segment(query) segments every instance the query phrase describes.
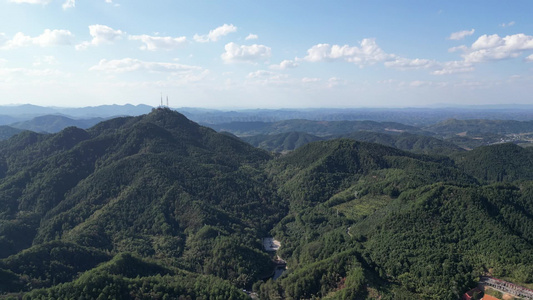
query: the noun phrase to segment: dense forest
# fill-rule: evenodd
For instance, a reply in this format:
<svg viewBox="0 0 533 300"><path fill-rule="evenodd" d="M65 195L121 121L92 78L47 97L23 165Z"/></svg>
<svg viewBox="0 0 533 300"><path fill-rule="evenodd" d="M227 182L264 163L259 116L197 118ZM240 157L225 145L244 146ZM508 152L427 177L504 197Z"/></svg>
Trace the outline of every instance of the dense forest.
<svg viewBox="0 0 533 300"><path fill-rule="evenodd" d="M379 135L360 132L353 136L346 133L325 139L302 133L282 133L274 139L265 136L249 139L250 143L275 146L290 145L275 151L295 150L283 155L257 148L237 138L194 123L181 114L166 108L159 108L146 115L109 119L87 129L69 127L53 134L23 131L0 143L0 299L249 299L244 290L261 299L455 299L475 285L479 276L488 274L523 285L533 285L533 150L509 144L480 147L468 152L450 143L424 135L384 132L398 124L350 123L354 126L383 126ZM261 238L272 236L281 242L281 249L275 254L264 251ZM272 279L277 254L287 262L288 269L276 280ZM333 130L339 130L348 123L333 124ZM318 134L324 127L315 124Z"/></svg>

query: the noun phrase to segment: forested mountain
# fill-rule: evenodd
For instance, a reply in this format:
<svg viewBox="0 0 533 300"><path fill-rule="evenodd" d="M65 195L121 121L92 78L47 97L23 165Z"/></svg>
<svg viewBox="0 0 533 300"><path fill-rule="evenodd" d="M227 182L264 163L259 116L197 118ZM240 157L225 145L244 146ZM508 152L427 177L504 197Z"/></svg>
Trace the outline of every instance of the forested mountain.
<svg viewBox="0 0 533 300"><path fill-rule="evenodd" d="M271 135L260 135L245 137L240 138L247 142L256 147L270 151L278 152L282 152L291 151L302 146L311 142L322 140L322 138L312 135L306 133L298 132L286 132L288 133L283 133Z"/></svg>
<svg viewBox="0 0 533 300"><path fill-rule="evenodd" d="M87 129L69 127L54 135L26 131L0 142L0 297L24 297L28 299L72 298L191 299L246 299L242 289L253 289L261 299L305 299L314 298L347 299L457 299L461 293L474 286L479 275L489 273L522 284L533 284L533 182L526 171L495 179L483 178L479 172L495 157L491 155L457 156L450 158L417 154L382 145L346 139L311 142L284 156L274 156L234 137L200 126L179 113L161 107L146 115L111 119ZM277 280L268 279L274 270L273 256L262 249L261 238L274 235L283 244L277 254L288 262L288 270ZM505 157L501 161L529 157L528 152L491 146L483 151ZM289 136L285 138L296 141L308 135Z"/></svg>
<svg viewBox="0 0 533 300"><path fill-rule="evenodd" d="M452 156L455 160L459 168L483 181L492 182L505 182L519 180L533 180L533 148L523 148L514 144L507 143L495 145L479 147L471 151L461 153L457 153Z"/></svg>

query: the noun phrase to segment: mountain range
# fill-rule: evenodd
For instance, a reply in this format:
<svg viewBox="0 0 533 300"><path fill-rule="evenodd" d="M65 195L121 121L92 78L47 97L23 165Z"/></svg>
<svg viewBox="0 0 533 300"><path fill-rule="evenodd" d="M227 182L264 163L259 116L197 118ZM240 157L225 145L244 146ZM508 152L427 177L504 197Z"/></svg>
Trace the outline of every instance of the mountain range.
<svg viewBox="0 0 533 300"><path fill-rule="evenodd" d="M480 147L468 152L443 150L437 155L426 155L424 150L409 152L389 146L339 137L320 141L303 134L284 138L294 142L294 151L281 155L259 149L231 135L202 126L167 108L158 108L145 115L108 119L88 128L69 127L52 134L23 131L0 143L0 289L1 297L33 299L63 298L244 299L248 297L242 290L252 290L260 299L455 299L475 285L477 277L487 274L525 285L533 284L533 149L509 144ZM277 254L287 262L288 270L277 280L269 279L275 267L273 254L264 251L261 238L274 236L282 245ZM412 135L395 134L390 144L411 144ZM435 148L452 146L435 142Z"/></svg>

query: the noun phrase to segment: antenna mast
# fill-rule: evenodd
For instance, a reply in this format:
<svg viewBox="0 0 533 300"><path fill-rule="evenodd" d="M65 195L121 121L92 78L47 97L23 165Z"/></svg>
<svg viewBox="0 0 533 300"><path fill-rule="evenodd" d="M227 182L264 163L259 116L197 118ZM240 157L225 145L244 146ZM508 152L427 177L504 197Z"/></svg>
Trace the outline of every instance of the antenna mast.
<svg viewBox="0 0 533 300"><path fill-rule="evenodd" d="M161 99L160 106L163 106L163 100L162 91L161 93Z"/></svg>
<svg viewBox="0 0 533 300"><path fill-rule="evenodd" d="M169 107L169 105L168 94L166 97L166 106Z"/></svg>

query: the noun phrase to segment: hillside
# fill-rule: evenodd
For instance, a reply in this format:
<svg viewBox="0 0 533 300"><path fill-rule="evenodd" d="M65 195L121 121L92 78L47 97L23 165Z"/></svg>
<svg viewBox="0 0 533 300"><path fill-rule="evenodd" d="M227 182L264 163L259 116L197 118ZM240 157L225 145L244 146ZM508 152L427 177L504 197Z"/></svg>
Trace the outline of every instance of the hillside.
<svg viewBox="0 0 533 300"><path fill-rule="evenodd" d="M457 154L451 158L413 153L378 144L345 139L309 142L286 155L275 156L229 135L198 125L179 113L160 107L147 115L110 119L87 129L69 127L57 133L45 134L26 131L0 143L0 296L8 294L29 298L163 298L245 299L242 289L253 289L261 299L303 299L318 298L341 299L453 299L476 284L476 277L487 272L520 284L533 284L533 182L530 177L529 151L513 145L499 145ZM273 255L262 250L261 238L273 235L282 245L278 253L288 264L288 270L277 280L268 279L274 268ZM497 159L494 172L507 165L517 171L499 177L488 168ZM292 143L310 136L287 134L282 140ZM487 178L479 176L488 169Z"/></svg>
<svg viewBox="0 0 533 300"><path fill-rule="evenodd" d="M1 126L0 127L0 140L4 140L9 138L23 131L23 130L15 128L8 126L3 125Z"/></svg>
<svg viewBox="0 0 533 300"><path fill-rule="evenodd" d="M392 148L346 140L339 140L309 144L270 164L271 172L278 175L275 179L280 186L280 192L292 202L290 214L275 227L274 232L283 244L280 255L287 260L294 270L281 280L265 283L261 291L265 298L283 295L296 299L314 296L332 298L375 298L379 295L386 299L457 299L468 286L474 286L476 275L489 270L496 276L506 277L518 282L531 282L533 250L531 244L533 220L531 216L533 182L529 182L518 187L511 184L500 186L479 186L475 179L461 172L450 161L406 153ZM347 286L343 289L334 289L343 282Z"/></svg>
<svg viewBox="0 0 533 300"><path fill-rule="evenodd" d="M302 146L311 142L322 140L319 137L305 133L297 132L290 132L286 133L282 133L273 135L260 135L245 137L240 138L254 146L268 151L279 152L285 152L294 150Z"/></svg>
<svg viewBox="0 0 533 300"><path fill-rule="evenodd" d="M502 144L480 147L468 152L461 153L457 153L452 156L456 162L459 168L483 181L492 182L503 182L519 180L533 180L533 148L523 148L514 144L506 143L508 144Z"/></svg>

